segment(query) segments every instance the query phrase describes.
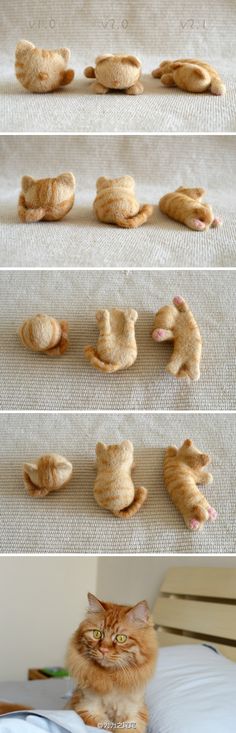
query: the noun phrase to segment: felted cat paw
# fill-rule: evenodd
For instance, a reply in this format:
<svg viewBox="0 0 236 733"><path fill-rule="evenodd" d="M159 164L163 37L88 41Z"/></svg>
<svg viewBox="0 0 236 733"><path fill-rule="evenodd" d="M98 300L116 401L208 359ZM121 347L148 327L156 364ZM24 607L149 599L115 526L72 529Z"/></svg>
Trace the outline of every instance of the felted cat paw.
<svg viewBox="0 0 236 733"><path fill-rule="evenodd" d="M42 456L33 463L25 463L23 467L23 478L26 489L31 496L42 498L51 492L57 491L65 486L71 478L73 468L71 463L65 458L57 454L50 454Z"/></svg>
<svg viewBox="0 0 236 733"><path fill-rule="evenodd" d="M68 330L69 330L67 321L59 321L52 317L42 314L38 314L30 319L26 320L21 327L19 331L20 338L23 345L34 352L44 353L53 357L63 355L67 350L69 345L68 338Z"/></svg>
<svg viewBox="0 0 236 733"><path fill-rule="evenodd" d="M216 70L209 64L200 60L189 58L191 59L179 59L172 61L168 60L161 63L159 67L152 72L152 76L155 78L160 78L162 83L168 86L175 85L181 89L181 90L193 93L202 93L208 91L214 94L224 94L226 90L225 86Z"/></svg>
<svg viewBox="0 0 236 733"><path fill-rule="evenodd" d="M202 231L207 230L211 227L220 226L216 223L221 220L215 218L212 209L210 205L201 201L205 193L205 189L200 187L191 189L182 187L179 187L176 191L164 195L160 200L159 205L161 212L173 220L183 224L189 228L196 231Z"/></svg>
<svg viewBox="0 0 236 733"><path fill-rule="evenodd" d="M74 204L75 186L76 182L73 173L67 172L54 178L42 179L36 180L29 176L23 176L21 182L22 189L19 197L18 206L18 215L21 222L26 223L36 222L41 220L54 221L62 219L70 211Z"/></svg>
<svg viewBox="0 0 236 733"><path fill-rule="evenodd" d="M30 92L43 93L54 91L60 87L71 83L74 77L74 71L71 69L66 69L70 56L70 50L67 48L58 49L54 51L37 48L29 41L22 40L17 43L15 55L15 68L16 76L21 85Z"/></svg>
<svg viewBox="0 0 236 733"><path fill-rule="evenodd" d="M127 175L120 178L112 179L102 176L97 180L96 185L97 194L93 206L97 219L102 222L110 224L115 224L123 228L136 228L145 223L152 214L153 210L153 206L146 204L140 205L135 196L135 182L133 178Z"/></svg>
<svg viewBox="0 0 236 733"><path fill-rule="evenodd" d="M200 365L202 346L200 331L198 326L186 302L181 296L175 296L171 305L162 307L156 314L152 332L152 337L156 342L169 341L174 341L174 347L171 358L165 369L173 376L180 378L188 378L194 381L198 380L200 376Z"/></svg>
<svg viewBox="0 0 236 733"><path fill-rule="evenodd" d="M137 347L135 335L135 323L138 317L137 311L131 308L123 309L114 308L110 311L106 309L97 311L96 318L99 330L99 335L96 350L91 346L86 346L84 352L86 357L95 368L105 373L112 373L130 367L135 361L137 357Z"/></svg>
<svg viewBox="0 0 236 733"><path fill-rule="evenodd" d="M215 521L217 514L216 510L209 505L205 497L199 490L198 485L206 483L205 476L210 475L205 473L203 467L208 464L211 460L210 456L198 450L191 439L187 439L179 449L175 446L168 447L165 452L164 463L164 480L165 486L170 497L177 509L182 515L187 528L193 531L201 531L208 520Z"/></svg>
<svg viewBox="0 0 236 733"><path fill-rule="evenodd" d="M128 55L109 54L96 57L95 67L86 67L83 74L88 78L95 78L96 82L91 85L91 90L95 93L105 93L110 90L124 90L130 94L141 94L143 90L143 87L139 80L141 75L141 62L134 56Z"/></svg>
<svg viewBox="0 0 236 733"><path fill-rule="evenodd" d="M97 475L94 487L94 497L100 507L110 511L117 517L124 519L130 518L138 512L146 500L148 492L144 487L135 488L131 476L131 471L134 466L133 459L133 445L130 440L125 440L119 445L107 445L99 442L96 447L97 465Z"/></svg>

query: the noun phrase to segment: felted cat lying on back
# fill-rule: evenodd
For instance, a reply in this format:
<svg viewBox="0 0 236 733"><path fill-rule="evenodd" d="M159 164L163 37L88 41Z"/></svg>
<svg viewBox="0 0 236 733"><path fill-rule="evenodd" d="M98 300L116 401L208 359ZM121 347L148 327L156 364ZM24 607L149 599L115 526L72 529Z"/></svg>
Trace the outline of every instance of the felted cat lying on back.
<svg viewBox="0 0 236 733"><path fill-rule="evenodd" d="M133 446L130 440L125 440L119 445L107 445L99 442L96 447L97 465L97 475L94 487L94 496L99 506L110 511L117 517L124 519L130 518L136 514L144 503L147 497L147 489L142 486L135 489L131 476L131 472L134 464L133 455Z"/></svg>
<svg viewBox="0 0 236 733"><path fill-rule="evenodd" d="M154 208L150 205L140 205L135 197L135 180L130 176L123 176L122 178L110 179L106 177L100 177L97 181L96 185L97 193L94 203L94 210L99 221L116 225L125 228L136 228L145 223L152 213Z"/></svg>
<svg viewBox="0 0 236 733"><path fill-rule="evenodd" d="M160 78L161 82L166 86L176 86L185 91L199 93L209 91L215 95L221 95L225 94L226 88L217 71L209 64L196 59L190 59L178 59L174 61L163 61L158 68L152 72L152 76L156 78Z"/></svg>
<svg viewBox="0 0 236 733"><path fill-rule="evenodd" d="M27 223L36 222L42 220L53 221L62 219L70 210L73 206L74 202L75 182L75 177L70 171L53 178L42 179L36 180L29 176L23 176L21 181L22 191L19 196L18 209L18 214L21 222Z"/></svg>
<svg viewBox="0 0 236 733"><path fill-rule="evenodd" d="M22 86L31 92L42 93L54 91L60 87L70 84L74 77L74 73L73 69L65 70L70 57L70 50L67 48L61 48L54 51L37 48L29 41L23 40L18 42L15 53L15 68L16 76Z"/></svg>
<svg viewBox="0 0 236 733"><path fill-rule="evenodd" d="M220 217L215 218L212 209L210 205L202 202L202 198L206 193L204 188L189 188L179 187L176 191L164 195L160 200L159 205L161 212L165 214L174 220L184 224L189 228L193 230L200 231L206 230L210 227L217 228L222 224Z"/></svg>

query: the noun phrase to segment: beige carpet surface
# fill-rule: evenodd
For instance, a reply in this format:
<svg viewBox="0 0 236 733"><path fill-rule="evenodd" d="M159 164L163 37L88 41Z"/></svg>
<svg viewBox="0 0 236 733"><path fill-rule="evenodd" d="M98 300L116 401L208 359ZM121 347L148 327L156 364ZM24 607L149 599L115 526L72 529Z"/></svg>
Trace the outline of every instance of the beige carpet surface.
<svg viewBox="0 0 236 733"><path fill-rule="evenodd" d="M235 289L236 275L234 271L141 271L121 271L11 271L0 273L0 409L71 410L150 410L232 410L236 409L235 350ZM200 328L203 340L203 352L200 381L188 383L184 380L177 380L165 372L165 367L170 357L172 347L170 343L157 344L150 337L155 312L162 306L169 303L176 294L182 295L189 303ZM98 331L96 325L95 314L98 307L123 307L131 306L137 309L139 316L136 326L138 357L132 368L108 375L97 371L86 361L83 351L86 344L96 345ZM39 312L67 319L70 326L70 348L64 356L57 359L50 359L44 355L35 354L23 347L18 336L18 329L24 320Z"/></svg>
<svg viewBox="0 0 236 733"><path fill-rule="evenodd" d="M236 130L236 85L235 62L236 7L234 0L199 0L197 4L192 0L179 0L168 4L163 0L152 1L132 0L116 3L106 0L99 5L96 0L57 2L42 0L39 5L35 0L22 0L20 7L16 0L2 0L0 38L2 61L0 90L1 106L0 131L87 132L184 132L231 132ZM71 50L70 67L74 68L76 75L74 82L69 86L53 94L41 95L30 94L19 85L14 74L15 43L21 38L25 38L44 48L56 48L67 45ZM93 64L96 56L106 53L127 53L138 55L142 62L145 91L142 96L132 97L119 93L96 97L90 93L90 82L83 77L83 67ZM163 88L160 81L152 79L151 72L164 58L197 57L209 62L219 70L227 86L226 97L214 97L210 94L196 95L187 94L179 90Z"/></svg>
<svg viewBox="0 0 236 733"><path fill-rule="evenodd" d="M236 178L236 138L232 136L140 136L95 136L13 136L0 138L1 169L0 174L0 266L7 267L223 267L236 266L236 217L235 200ZM41 222L34 224L21 224L17 215L17 206L21 177L25 174L40 178L57 175L65 170L72 170L77 179L75 204L68 216L60 222ZM127 230L98 222L92 209L96 190L96 180L101 174L113 178L129 173L135 178L136 192L140 204L146 202L154 205L153 216L139 229ZM195 232L161 214L158 203L164 194L182 186L206 188L205 200L212 205L215 216L221 216L224 225L218 229L211 229L207 232Z"/></svg>
<svg viewBox="0 0 236 733"><path fill-rule="evenodd" d="M143 553L177 552L196 553L235 553L236 507L235 476L235 415L172 415L96 414L92 415L32 414L0 414L1 443L0 448L1 481L0 486L0 552L20 552ZM171 503L163 482L163 462L164 448L170 444L180 445L186 437L191 437L199 448L212 454L212 471L214 482L203 490L209 501L217 510L219 515L215 524L208 524L201 533L192 533L186 528L180 515ZM145 485L149 492L147 502L140 512L130 520L119 520L98 507L93 497L93 487L96 474L95 463L95 446L98 441L109 443L119 442L128 437L134 444L136 465L133 475L135 485ZM63 491L49 495L46 499L34 499L28 496L22 480L22 462L31 460L48 451L57 451L72 461L74 469L73 479Z"/></svg>

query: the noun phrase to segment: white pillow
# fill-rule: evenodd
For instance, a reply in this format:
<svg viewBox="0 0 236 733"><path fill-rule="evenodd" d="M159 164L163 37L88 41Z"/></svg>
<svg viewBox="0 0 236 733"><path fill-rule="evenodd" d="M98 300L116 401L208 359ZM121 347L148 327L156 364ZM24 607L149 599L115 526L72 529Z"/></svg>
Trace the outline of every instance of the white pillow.
<svg viewBox="0 0 236 733"><path fill-rule="evenodd" d="M201 645L181 645L161 649L155 675L148 687L146 699L149 710L149 733L236 733L236 664L208 647Z"/></svg>

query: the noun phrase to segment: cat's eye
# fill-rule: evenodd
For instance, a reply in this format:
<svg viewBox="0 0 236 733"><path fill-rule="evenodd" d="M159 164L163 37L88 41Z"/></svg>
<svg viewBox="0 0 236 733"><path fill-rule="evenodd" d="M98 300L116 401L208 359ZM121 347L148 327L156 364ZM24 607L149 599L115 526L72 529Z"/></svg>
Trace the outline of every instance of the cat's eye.
<svg viewBox="0 0 236 733"><path fill-rule="evenodd" d="M93 631L93 638L97 640L101 639L102 637L102 632L100 630L96 629L94 630Z"/></svg>
<svg viewBox="0 0 236 733"><path fill-rule="evenodd" d="M117 634L115 638L118 643L122 643L121 644L126 642L127 640L127 636L124 634Z"/></svg>

